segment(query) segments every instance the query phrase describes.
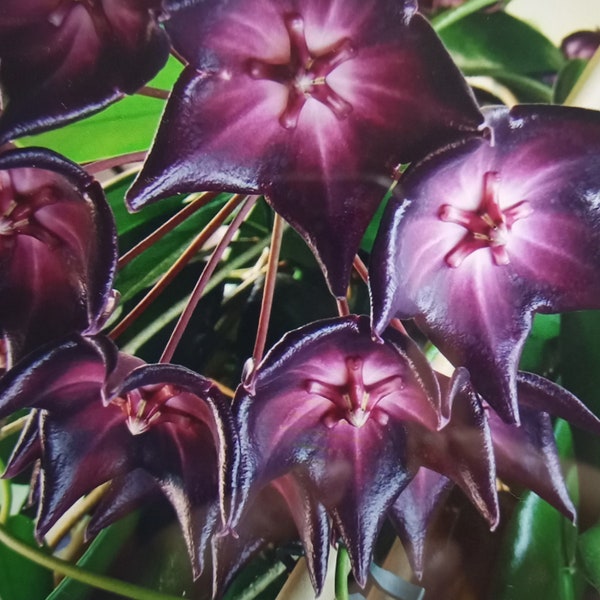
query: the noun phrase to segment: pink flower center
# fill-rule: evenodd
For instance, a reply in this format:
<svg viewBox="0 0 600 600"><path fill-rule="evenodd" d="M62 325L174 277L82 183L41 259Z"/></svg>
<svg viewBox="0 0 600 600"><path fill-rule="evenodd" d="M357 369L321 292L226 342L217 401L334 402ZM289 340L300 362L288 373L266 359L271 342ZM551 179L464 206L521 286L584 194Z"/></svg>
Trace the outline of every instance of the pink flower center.
<svg viewBox="0 0 600 600"><path fill-rule="evenodd" d="M330 429L343 420L360 429L372 416L380 425L386 425L390 417L381 407L377 406L380 401L392 393L401 391L404 387L401 375L393 375L367 385L363 377L364 360L359 357L350 357L345 360L346 375L344 384L338 385L323 381L312 379L306 381L305 388L309 394L321 396L329 401L334 405L324 414L323 423Z"/></svg>
<svg viewBox="0 0 600 600"><path fill-rule="evenodd" d="M309 98L313 98L328 107L338 119L345 119L352 110L352 106L331 88L327 82L327 77L335 68L355 55L356 51L349 38L344 38L321 54L311 52L308 47L305 35L304 20L300 14L294 13L283 16L289 36L290 46L290 61L283 64L274 64L258 59L250 59L247 63L248 74L254 79L267 79L284 85L288 92L287 103L279 119L280 125L286 129L295 129L302 109Z"/></svg>
<svg viewBox="0 0 600 600"><path fill-rule="evenodd" d="M504 209L500 208L498 196L500 177L498 172L486 172L484 176L482 198L479 207L475 210L464 210L448 204L441 205L439 212L439 218L443 221L460 225L467 230L462 239L449 251L445 257L446 264L453 268L459 267L467 256L478 250L484 248L490 249L494 263L499 266L509 264L510 260L506 247L511 229L514 223L531 215L533 210L529 202L524 200Z"/></svg>
<svg viewBox="0 0 600 600"><path fill-rule="evenodd" d="M51 190L43 188L27 196L23 196L18 202L14 198L10 200L0 214L0 247L12 244L15 235L24 235L33 237L51 247L55 247L61 243L58 237L40 224L34 216L37 210L55 203L54 195Z"/></svg>
<svg viewBox="0 0 600 600"><path fill-rule="evenodd" d="M165 420L172 420L164 418L164 412L163 408L168 401L180 392L174 385L167 384L156 386L148 386L141 388L137 388L125 394L125 396L116 398L112 402L121 408L126 418L126 425L133 436L145 433L154 425Z"/></svg>

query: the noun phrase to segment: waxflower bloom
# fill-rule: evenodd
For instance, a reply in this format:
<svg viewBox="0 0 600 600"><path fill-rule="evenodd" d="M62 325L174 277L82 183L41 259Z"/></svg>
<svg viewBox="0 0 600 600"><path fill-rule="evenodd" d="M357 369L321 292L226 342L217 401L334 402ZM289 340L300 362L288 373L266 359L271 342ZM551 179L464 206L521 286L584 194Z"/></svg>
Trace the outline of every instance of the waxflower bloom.
<svg viewBox="0 0 600 600"><path fill-rule="evenodd" d="M372 254L371 273L372 307L375 333L380 335L392 317L414 318L421 329L455 366L466 366L477 390L507 422L519 422L516 376L521 351L534 314L600 307L600 113L575 108L520 106L512 109L500 108L487 112L488 138L471 139L436 153L411 169L403 178L401 195L390 202Z"/></svg>
<svg viewBox="0 0 600 600"><path fill-rule="evenodd" d="M507 484L532 490L572 521L576 520L576 511L567 491L558 454L551 416L560 416L578 427L596 434L600 433L600 421L571 393L543 377L530 373L518 372L517 385L521 425L505 423L475 391L468 380L464 380L454 399L453 413L447 426L436 434L439 444L449 444L456 433L465 439L480 434L482 429L490 431L493 450L492 458L498 478ZM389 516L406 550L415 574L420 578L423 572L427 530L438 508L445 499L454 484L448 477L422 466L415 477L403 491L389 510ZM468 406L476 407L475 412L484 411L485 419L476 423L473 429L463 425L457 430L454 425L456 410L463 411ZM438 373L441 386L448 385L448 378ZM481 514L490 522L485 507Z"/></svg>
<svg viewBox="0 0 600 600"><path fill-rule="evenodd" d="M73 163L49 151L32 149L10 151L0 155L0 279L1 283L0 306L0 350L3 366L9 368L20 357L42 344L74 332L97 333L114 301L112 286L116 264L117 247L114 220L99 183Z"/></svg>
<svg viewBox="0 0 600 600"><path fill-rule="evenodd" d="M467 85L434 32L410 0L237 0L226 3L210 0L177 12L166 25L176 51L189 62L174 88L150 154L128 197L133 209L176 192L210 190L265 194L268 201L305 239L321 262L331 289L336 296L345 296L353 259L365 229L390 184L395 165L413 160L439 145L476 131L482 118Z"/></svg>
<svg viewBox="0 0 600 600"><path fill-rule="evenodd" d="M185 368L166 364L146 365L140 359L120 353L106 338L77 336L32 354L5 375L0 384L0 419L21 408L30 407L36 410L9 464L8 471L12 475L33 459L40 459L39 503L36 533L41 538L64 512L81 496L88 493L104 482L111 481L107 502L101 505L94 516L94 530L109 523L161 490L171 502L180 521L195 575L200 573L211 535L231 523L228 509L231 493L226 487L224 470L236 470L239 453L227 400L210 381Z"/></svg>
<svg viewBox="0 0 600 600"><path fill-rule="evenodd" d="M141 87L157 73L167 60L169 49L168 37L156 21L163 9L161 0L3 0L0 15L0 83L4 94L5 106L0 121L0 143L25 134L45 130L93 113Z"/></svg>
<svg viewBox="0 0 600 600"><path fill-rule="evenodd" d="M455 418L454 431L468 428L479 432L463 441L455 434L450 444L440 444L435 432L446 420L444 415L460 385L461 374L441 393L436 377L414 342L394 330L387 330L382 345L371 340L369 321L366 317L351 316L311 324L288 334L272 348L249 381L237 390L234 407L250 478L244 484L259 490L267 483L285 474L297 479L318 503L324 506L348 549L356 579L364 587L375 540L387 511L421 465L444 472L463 487L478 506L485 507L492 523L497 520L494 465L485 460L491 456L491 442L486 428L475 426L485 418L478 406L468 406Z"/></svg>

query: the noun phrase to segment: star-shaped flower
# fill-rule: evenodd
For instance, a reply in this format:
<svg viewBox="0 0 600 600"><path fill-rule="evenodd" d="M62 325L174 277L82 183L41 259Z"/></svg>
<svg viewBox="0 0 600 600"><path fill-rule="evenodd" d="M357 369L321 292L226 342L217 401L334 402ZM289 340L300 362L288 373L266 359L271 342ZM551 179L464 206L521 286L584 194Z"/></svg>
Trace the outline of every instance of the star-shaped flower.
<svg viewBox="0 0 600 600"><path fill-rule="evenodd" d="M355 253L367 226L391 182L392 172L399 162L410 162L441 144L475 132L482 118L467 85L434 32L410 0L236 0L229 2L209 0L177 12L166 25L175 48L189 63L174 89L148 160L129 194L129 205L135 209L177 191L220 190L265 194L270 204L302 235L320 260L333 294L344 297Z"/></svg>
<svg viewBox="0 0 600 600"><path fill-rule="evenodd" d="M127 94L132 94L154 76L166 62L169 51L169 40L157 21L163 9L161 0L3 0L0 15L0 80L6 105L0 119L0 143L25 134L46 130L98 111Z"/></svg>
<svg viewBox="0 0 600 600"><path fill-rule="evenodd" d="M114 299L112 285L116 267L117 249L114 220L99 183L73 163L50 151L32 149L11 151L0 155L0 282L0 354L7 367L36 347L74 332L96 333L102 325L108 311L112 309Z"/></svg>
<svg viewBox="0 0 600 600"><path fill-rule="evenodd" d="M507 422L519 422L516 388L518 361L535 312L555 312L600 307L600 113L562 107L519 106L510 110L502 108L487 112L488 139L472 139L437 152L410 170L401 181L402 196L391 200L372 254L371 272L374 330L379 335L393 317L415 318L418 325L455 365L466 367L477 390Z"/></svg>

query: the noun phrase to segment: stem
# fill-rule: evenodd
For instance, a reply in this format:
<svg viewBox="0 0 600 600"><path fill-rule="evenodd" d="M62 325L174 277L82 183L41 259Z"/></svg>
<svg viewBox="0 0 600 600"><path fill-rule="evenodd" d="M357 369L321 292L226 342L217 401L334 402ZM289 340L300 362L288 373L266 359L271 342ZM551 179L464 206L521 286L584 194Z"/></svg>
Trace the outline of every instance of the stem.
<svg viewBox="0 0 600 600"><path fill-rule="evenodd" d="M265 348L267 335L275 288L277 271L281 246L284 225L283 219L275 212L271 242L268 256L267 271L265 277L264 287L257 332L255 344L253 352L253 364L255 368L262 360Z"/></svg>
<svg viewBox="0 0 600 600"><path fill-rule="evenodd" d="M118 324L109 334L109 337L114 340L120 336L148 307L162 292L165 288L188 263L197 252L218 229L241 202L241 196L235 195L217 214L196 237L188 247L169 269L161 276L157 282L146 295Z"/></svg>
<svg viewBox="0 0 600 600"><path fill-rule="evenodd" d="M12 492L9 480L1 478L0 481L0 525L4 526L7 522L10 515L10 511L12 500ZM2 473L5 469L5 465L1 458L0 460L0 470Z"/></svg>
<svg viewBox="0 0 600 600"><path fill-rule="evenodd" d="M61 517L45 536L45 542L50 549L54 549L59 543L83 517L91 511L95 507L105 494L111 482L107 482L94 490L75 504L66 512Z"/></svg>
<svg viewBox="0 0 600 600"><path fill-rule="evenodd" d="M86 164L84 168L89 174L94 175L100 172L124 165L125 164L139 162L145 160L147 152L145 151L139 151L103 159Z"/></svg>
<svg viewBox="0 0 600 600"><path fill-rule="evenodd" d="M182 313L186 304L186 300L182 300L171 307L160 317L153 321L132 339L126 343L122 350L130 354L136 354L141 347L159 331ZM207 285L205 291L207 293L218 286L222 282L234 271L258 255L268 246L269 238L264 238L231 261L213 277Z"/></svg>
<svg viewBox="0 0 600 600"><path fill-rule="evenodd" d="M349 596L348 591L348 576L351 570L351 565L347 549L340 544L338 548L335 575L335 594L336 600L348 600Z"/></svg>
<svg viewBox="0 0 600 600"><path fill-rule="evenodd" d="M193 194L186 199L188 201L182 209L147 237L141 241L122 256L118 262L118 268L121 269L168 233L194 213L215 198L219 194L211 192L205 192L198 194Z"/></svg>
<svg viewBox="0 0 600 600"><path fill-rule="evenodd" d="M346 298L336 298L336 302L338 311L340 317L344 317L349 315L350 311L348 301Z"/></svg>
<svg viewBox="0 0 600 600"><path fill-rule="evenodd" d="M166 100L169 98L170 92L162 89L150 86L144 86L137 90L136 94L158 99L162 100Z"/></svg>
<svg viewBox="0 0 600 600"><path fill-rule="evenodd" d="M495 4L497 0L468 0L467 2L455 8L447 10L431 19L431 24L438 33L444 29L473 13L484 8Z"/></svg>
<svg viewBox="0 0 600 600"><path fill-rule="evenodd" d="M590 60L565 101L564 104L568 106L576 106L584 108L600 109L600 47Z"/></svg>
<svg viewBox="0 0 600 600"><path fill-rule="evenodd" d="M27 416L21 417L7 424L0 429L0 442L12 435L20 432L23 428L28 418L28 414Z"/></svg>
<svg viewBox="0 0 600 600"><path fill-rule="evenodd" d="M93 573L80 568L65 561L49 555L28 545L9 534L4 528L0 526L0 542L16 553L34 563L83 583L102 590L135 600L181 600L180 597L165 594L144 588L103 575Z"/></svg>
<svg viewBox="0 0 600 600"><path fill-rule="evenodd" d="M234 600L254 600L286 570L284 565L280 562L278 562L266 572L249 585L244 592Z"/></svg>
<svg viewBox="0 0 600 600"><path fill-rule="evenodd" d="M362 259L357 255L356 255L353 262L353 267L364 283L368 285L369 281L368 269Z"/></svg>
<svg viewBox="0 0 600 600"><path fill-rule="evenodd" d="M250 211L254 206L258 196L252 196L247 199L242 207L229 226L224 236L219 242L204 269L192 293L185 309L177 323L161 357L159 363L166 363L170 362L184 332L199 301L203 294L205 288L222 257L223 254L246 217Z"/></svg>

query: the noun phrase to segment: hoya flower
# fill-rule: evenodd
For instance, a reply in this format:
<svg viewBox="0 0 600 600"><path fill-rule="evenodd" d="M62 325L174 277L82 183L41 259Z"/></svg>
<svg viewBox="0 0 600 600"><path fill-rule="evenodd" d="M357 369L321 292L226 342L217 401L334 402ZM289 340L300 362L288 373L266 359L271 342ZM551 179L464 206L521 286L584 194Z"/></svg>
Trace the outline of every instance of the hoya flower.
<svg viewBox="0 0 600 600"><path fill-rule="evenodd" d="M39 506L36 531L40 538L77 499L103 483L112 480L107 502L101 505L95 516L94 529L107 524L160 490L171 502L180 521L196 575L201 571L210 536L224 525L229 525L230 490L225 489L225 469L236 470L239 453L227 400L210 381L184 368L166 364L146 365L136 358L118 352L112 344L100 336L84 338L78 336L32 354L5 375L0 384L0 419L20 408L29 407L36 409L37 422L27 429L8 467L12 475L30 459L41 459Z"/></svg>
<svg viewBox="0 0 600 600"><path fill-rule="evenodd" d="M304 548L308 571L316 594L320 594L325 581L329 554L330 536L329 518L323 506L314 499L302 482L290 475L284 475L268 484L253 496L235 529L235 535L214 536L212 541L213 559L213 597L221 597L222 593L245 564L261 550L270 544L280 545L300 538Z"/></svg>
<svg viewBox="0 0 600 600"><path fill-rule="evenodd" d="M575 522L576 512L567 490L561 468L550 415L557 416L567 419L576 426L594 433L600 433L600 421L574 396L564 389L540 376L520 371L517 378L518 399L521 418L521 425L507 424L478 396L466 379L454 398L454 407L464 411L464 406L480 406L479 410L485 410L485 422L477 424L470 432L468 426L453 432L454 410L448 426L436 434L442 441L458 434L466 438L478 435L481 427L489 429L493 446L493 460L498 478L509 485L530 489L570 519ZM454 483L447 477L422 466L414 478L390 508L389 515L405 547L415 574L420 578L423 572L427 529L438 508L445 499ZM441 385L448 385L448 379L438 373ZM483 516L488 517L486 512L482 511Z"/></svg>
<svg viewBox="0 0 600 600"><path fill-rule="evenodd" d="M5 109L0 118L0 143L27 133L42 131L93 113L141 87L157 73L167 60L169 49L168 38L156 21L162 10L162 0L3 0L0 15L0 80L5 102Z"/></svg>
<svg viewBox="0 0 600 600"><path fill-rule="evenodd" d="M73 163L49 151L33 149L9 151L0 156L0 353L5 367L9 367L21 356L40 345L73 332L97 332L114 301L112 287L117 255L116 236L113 217L99 183Z"/></svg>
<svg viewBox="0 0 600 600"><path fill-rule="evenodd" d="M269 202L305 239L320 260L333 294L344 297L353 260L363 233L390 184L394 167L400 162L409 162L441 144L475 132L482 118L466 83L426 20L416 12L415 0L235 0L228 2L209 0L176 12L166 25L175 48L189 63L171 94L150 155L128 198L133 210L178 191L214 190L265 194Z"/></svg>
<svg viewBox="0 0 600 600"><path fill-rule="evenodd" d="M475 388L507 422L519 422L516 376L521 351L535 312L546 313L600 307L600 112L561 107L518 106L512 109L500 108L487 112L488 139L471 139L429 156L403 176L401 197L391 200L373 251L371 266L372 305L375 334L380 334L393 317L414 318L419 326L454 365L468 368Z"/></svg>
<svg viewBox="0 0 600 600"><path fill-rule="evenodd" d="M368 318L352 316L312 324L290 333L275 345L258 368L249 390L240 385L234 405L251 484L256 489L283 475L294 477L328 513L348 549L356 579L364 587L375 540L387 512L421 465L442 471L462 486L478 505L488 511L492 523L497 519L495 480L489 434L482 425L476 434L465 438L457 434L443 441L434 433L445 420L443 416L460 384L459 376L441 393L436 379L425 358L410 339L393 330L386 331L383 345L372 341ZM474 413L468 405L454 420L453 431L476 429L476 423L484 424L483 410Z"/></svg>

